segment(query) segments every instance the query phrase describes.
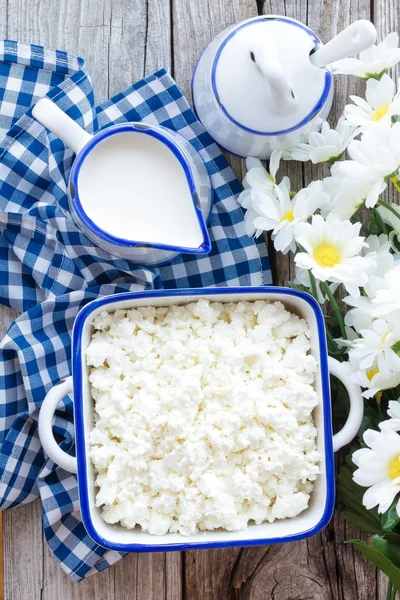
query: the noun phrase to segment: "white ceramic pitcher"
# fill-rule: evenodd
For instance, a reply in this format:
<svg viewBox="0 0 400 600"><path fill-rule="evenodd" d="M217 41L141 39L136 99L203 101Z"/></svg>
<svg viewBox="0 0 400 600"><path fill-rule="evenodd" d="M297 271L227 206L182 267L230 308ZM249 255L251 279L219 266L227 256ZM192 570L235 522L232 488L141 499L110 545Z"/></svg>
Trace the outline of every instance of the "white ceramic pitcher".
<svg viewBox="0 0 400 600"><path fill-rule="evenodd" d="M333 99L333 77L329 66L332 62L359 52L373 45L376 39L376 30L371 22L363 20L355 22L324 46L313 31L298 21L283 16L268 15L253 18L228 28L213 40L200 57L192 81L194 103L198 117L211 136L224 148L242 157L253 156L268 159L272 150L286 134L302 129L318 118L327 119Z"/></svg>
<svg viewBox="0 0 400 600"><path fill-rule="evenodd" d="M209 253L211 246L206 225L211 210L212 194L210 179L200 156L186 139L175 132L163 127L140 122L123 123L106 128L92 136L83 129L48 98L42 98L33 109L33 116L44 126L64 141L77 155L71 170L68 187L68 200L71 213L77 225L93 243L113 255L144 265L158 265L168 262L181 253L200 254Z"/></svg>

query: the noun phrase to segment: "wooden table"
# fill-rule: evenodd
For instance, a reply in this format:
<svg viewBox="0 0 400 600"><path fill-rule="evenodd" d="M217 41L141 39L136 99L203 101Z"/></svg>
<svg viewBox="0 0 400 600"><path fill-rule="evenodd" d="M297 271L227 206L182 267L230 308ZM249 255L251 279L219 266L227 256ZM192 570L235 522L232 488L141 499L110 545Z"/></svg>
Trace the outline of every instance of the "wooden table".
<svg viewBox="0 0 400 600"><path fill-rule="evenodd" d="M308 540L286 545L254 548L130 555L116 565L78 585L72 584L53 558L43 538L40 502L38 501L5 513L3 519L4 587L5 600L187 600L301 600L361 600L384 599L386 580L350 546L344 544L343 540L360 535L336 515L324 532ZM190 81L195 62L207 43L224 28L235 22L261 14L281 14L293 17L309 25L325 41L357 18L371 19L377 25L380 37L400 28L400 4L397 0L247 0L37 0L0 0L1 13L0 32L1 37L63 49L86 58L99 102L160 67L168 67L185 94L190 98ZM333 115L340 111L349 93L362 92L363 85L353 79L338 78ZM290 164L285 167L295 188L301 187L320 171L315 167ZM275 257L275 283L284 284L292 275L292 265L286 257ZM10 310L0 309L0 327L4 331L15 315ZM237 175L242 178L243 166L238 158L228 158Z"/></svg>

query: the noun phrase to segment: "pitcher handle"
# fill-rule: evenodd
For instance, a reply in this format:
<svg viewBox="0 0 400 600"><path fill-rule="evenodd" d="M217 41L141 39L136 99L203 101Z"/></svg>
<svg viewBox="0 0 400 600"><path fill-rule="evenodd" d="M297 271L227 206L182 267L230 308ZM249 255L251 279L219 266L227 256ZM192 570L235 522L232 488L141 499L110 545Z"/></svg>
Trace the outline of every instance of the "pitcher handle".
<svg viewBox="0 0 400 600"><path fill-rule="evenodd" d="M59 138L70 148L77 154L81 151L84 146L92 139L92 135L89 134L72 119L51 100L45 97L39 100L37 104L33 107L32 114L35 119Z"/></svg>
<svg viewBox="0 0 400 600"><path fill-rule="evenodd" d="M364 411L364 402L360 386L353 382L349 375L345 371L342 364L335 359L329 356L328 361L330 374L339 379L346 389L348 393L350 402L350 410L346 421L342 429L333 436L333 450L335 452L353 440L360 428L362 422Z"/></svg>
<svg viewBox="0 0 400 600"><path fill-rule="evenodd" d="M43 402L39 413L38 424L38 431L41 444L46 455L55 463L67 471L73 473L77 473L77 461L76 457L70 455L61 449L54 437L53 430L53 419L56 408L62 398L69 394L73 391L73 386L72 377L69 377L51 389L47 394Z"/></svg>

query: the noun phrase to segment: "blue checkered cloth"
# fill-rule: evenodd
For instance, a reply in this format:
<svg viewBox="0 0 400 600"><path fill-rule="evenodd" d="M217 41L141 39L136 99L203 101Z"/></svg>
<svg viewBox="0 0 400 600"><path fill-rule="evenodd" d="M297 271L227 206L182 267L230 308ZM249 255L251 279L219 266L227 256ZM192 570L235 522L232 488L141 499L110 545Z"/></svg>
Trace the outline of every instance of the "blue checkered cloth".
<svg viewBox="0 0 400 600"><path fill-rule="evenodd" d="M45 536L51 549L72 580L77 581L116 562L122 555L98 546L88 537L80 518L76 477L58 467L44 456L37 433L38 411L45 395L57 382L70 374L71 333L75 317L82 306L101 295L163 287L175 288L230 285L262 285L272 282L264 242L257 244L245 234L242 213L236 201L240 186L218 148L200 124L173 80L162 70L140 81L100 106L95 107L93 90L82 59L38 46L6 41L0 44L0 295L0 302L23 313L11 326L0 346L0 507L5 510L41 497ZM31 117L31 106L45 94L90 132L118 123L141 120L173 129L189 140L205 161L215 193L215 201L209 226L213 252L199 258L187 255L158 270L142 267L112 256L94 246L73 222L68 211L66 192L73 153ZM72 399L66 397L56 413L55 432L63 449L69 452L74 443Z"/></svg>

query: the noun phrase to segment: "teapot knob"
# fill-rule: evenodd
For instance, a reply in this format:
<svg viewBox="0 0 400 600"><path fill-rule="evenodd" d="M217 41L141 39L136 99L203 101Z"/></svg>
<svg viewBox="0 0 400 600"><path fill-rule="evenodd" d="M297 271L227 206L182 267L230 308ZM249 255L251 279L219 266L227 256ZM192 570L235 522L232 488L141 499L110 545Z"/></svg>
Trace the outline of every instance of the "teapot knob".
<svg viewBox="0 0 400 600"><path fill-rule="evenodd" d="M254 62L261 72L268 85L269 92L274 106L270 107L280 112L291 110L296 99L290 83L275 52L271 48L267 48L261 45L253 45L250 54L250 59Z"/></svg>

